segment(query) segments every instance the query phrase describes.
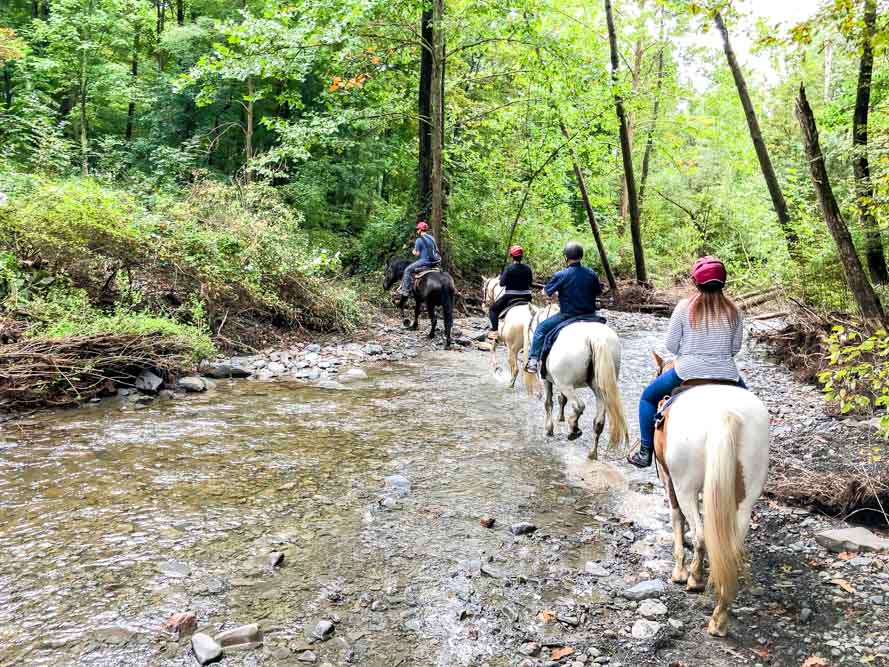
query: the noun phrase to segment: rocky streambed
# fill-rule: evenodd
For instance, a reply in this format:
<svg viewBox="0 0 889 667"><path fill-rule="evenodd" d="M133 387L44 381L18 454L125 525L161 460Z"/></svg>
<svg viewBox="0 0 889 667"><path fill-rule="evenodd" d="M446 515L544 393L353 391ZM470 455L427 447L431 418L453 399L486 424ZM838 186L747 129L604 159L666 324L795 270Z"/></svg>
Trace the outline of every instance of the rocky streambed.
<svg viewBox="0 0 889 667"><path fill-rule="evenodd" d="M388 321L380 321L358 342L321 341L247 358L220 360L203 371L218 378L181 401L184 388L151 403L128 396L71 411L37 415L4 425L0 440L0 664L67 665L189 665L221 659L223 665L766 665L889 664L889 558L885 552L856 551L855 539L818 537L841 523L767 498L757 504L750 536L751 568L738 599L729 639L717 640L705 635L712 597L687 594L669 583L670 551L669 516L653 472L631 470L614 451L597 464L586 461L587 439L544 438L540 404L506 388L474 345L481 322L460 321L462 347L447 352ZM756 349L744 352L744 375L772 411L774 437L783 450L823 460L874 443L866 427L828 419L816 390L799 384ZM651 372L648 351L659 346L665 322L648 316L608 313L624 344L622 387L629 415ZM224 379L234 368L250 380Z"/></svg>

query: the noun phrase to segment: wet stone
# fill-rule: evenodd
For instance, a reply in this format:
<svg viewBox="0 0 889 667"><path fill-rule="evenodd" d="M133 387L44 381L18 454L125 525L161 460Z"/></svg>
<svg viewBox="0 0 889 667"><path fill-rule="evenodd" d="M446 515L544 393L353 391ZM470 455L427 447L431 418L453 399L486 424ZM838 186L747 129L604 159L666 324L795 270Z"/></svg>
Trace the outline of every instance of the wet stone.
<svg viewBox="0 0 889 667"><path fill-rule="evenodd" d="M603 566L598 563L592 561L588 561L585 566L585 573L595 577L606 577L609 575L609 571Z"/></svg>
<svg viewBox="0 0 889 667"><path fill-rule="evenodd" d="M818 534L815 539L822 546L833 552L852 551L889 551L889 540L880 537L863 527L830 530Z"/></svg>
<svg viewBox="0 0 889 667"><path fill-rule="evenodd" d="M198 393L206 391L207 385L203 378L195 376L188 376L179 379L177 382L177 388L190 393Z"/></svg>
<svg viewBox="0 0 889 667"><path fill-rule="evenodd" d="M176 578L184 578L190 576L191 572L191 568L187 564L176 561L166 561L158 564L158 570L163 574L169 577Z"/></svg>
<svg viewBox="0 0 889 667"><path fill-rule="evenodd" d="M325 641L331 638L335 631L335 625L329 620L325 619L318 622L312 632L312 637L321 641Z"/></svg>
<svg viewBox="0 0 889 667"><path fill-rule="evenodd" d="M208 635L203 633L196 633L192 638L192 649L200 665L204 665L212 663L221 659L223 654L223 647Z"/></svg>
<svg viewBox="0 0 889 667"><path fill-rule="evenodd" d="M654 637L661 629L661 624L653 621L642 619L638 619L634 624L631 631L632 636L636 639L648 639Z"/></svg>
<svg viewBox="0 0 889 667"><path fill-rule="evenodd" d="M190 612L183 612L181 613L173 614L164 625L164 628L179 637L185 637L193 634L197 627L197 620L195 614Z"/></svg>
<svg viewBox="0 0 889 667"><path fill-rule="evenodd" d="M667 614L668 610L666 606L660 601L652 599L645 599L639 606L637 611L639 615L649 619L664 616Z"/></svg>
<svg viewBox="0 0 889 667"><path fill-rule="evenodd" d="M263 635L257 624L250 624L241 626L222 632L215 637L215 641L219 643L222 647L231 648L247 645L257 645L262 643L263 639Z"/></svg>
<svg viewBox="0 0 889 667"><path fill-rule="evenodd" d="M357 368L351 368L344 372L340 374L339 377L342 381L346 382L367 379L368 377L367 373L361 369Z"/></svg>
<svg viewBox="0 0 889 667"><path fill-rule="evenodd" d="M535 532L538 529L536 525L528 522L518 522L510 526L510 531L512 534L517 536L530 534Z"/></svg>
<svg viewBox="0 0 889 667"><path fill-rule="evenodd" d="M252 375L251 371L240 367L228 364L216 364L206 366L203 371L205 375L215 379L246 378Z"/></svg>
<svg viewBox="0 0 889 667"><path fill-rule="evenodd" d="M406 477L397 474L388 476L384 480L384 487L385 489L394 491L399 497L405 497L409 495L411 491L411 483Z"/></svg>
<svg viewBox="0 0 889 667"><path fill-rule="evenodd" d="M485 528L493 528L495 524L496 520L495 518L487 516L482 516L479 520L480 525Z"/></svg>
<svg viewBox="0 0 889 667"><path fill-rule="evenodd" d="M285 557L284 553L277 551L271 551L268 556L268 562L271 567L281 567L284 563Z"/></svg>
<svg viewBox="0 0 889 667"><path fill-rule="evenodd" d="M317 656L313 651L307 650L298 655L296 659L300 662L305 663L313 663L317 662Z"/></svg>
<svg viewBox="0 0 889 667"><path fill-rule="evenodd" d="M135 381L135 388L141 391L152 394L156 393L163 385L163 379L148 369L142 371Z"/></svg>
<svg viewBox="0 0 889 667"><path fill-rule="evenodd" d="M223 580L217 577L213 577L208 580L207 585L208 592L212 594L218 594L222 593L225 589L225 584Z"/></svg>
<svg viewBox="0 0 889 667"><path fill-rule="evenodd" d="M622 596L628 599L639 601L651 598L659 597L665 593L667 589L666 585L661 579L655 579L641 582L630 588L623 591Z"/></svg>
<svg viewBox="0 0 889 667"><path fill-rule="evenodd" d="M135 634L131 631L122 627L111 627L107 628L100 628L93 633L96 640L109 645L123 645L130 641Z"/></svg>
<svg viewBox="0 0 889 667"><path fill-rule="evenodd" d="M804 607L800 613L800 623L807 623L810 619L812 617L813 613L812 609L808 608L809 607Z"/></svg>

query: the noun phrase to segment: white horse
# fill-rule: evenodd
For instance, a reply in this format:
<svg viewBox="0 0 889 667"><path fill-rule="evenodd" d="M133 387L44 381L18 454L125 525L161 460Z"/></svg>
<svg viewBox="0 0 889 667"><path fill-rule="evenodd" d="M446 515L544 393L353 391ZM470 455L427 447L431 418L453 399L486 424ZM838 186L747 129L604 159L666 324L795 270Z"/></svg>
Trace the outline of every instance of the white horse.
<svg viewBox="0 0 889 667"><path fill-rule="evenodd" d="M510 388L514 387L520 368L524 368L525 363L530 344L528 336L528 327L536 308L529 303L517 305L509 309L505 316L500 320L496 339L492 341L491 358L492 369L496 364L496 352L498 339L504 341L507 347L507 358L511 373ZM499 284L499 277L483 278L483 306L488 309L503 293L505 288ZM532 375L524 373L524 379L527 390L530 394L534 387Z"/></svg>
<svg viewBox="0 0 889 667"><path fill-rule="evenodd" d="M606 412L610 421L610 446L628 441L628 429L618 383L621 349L619 340L615 332L604 324L592 322L578 322L569 325L561 331L546 360L544 387L544 405L546 413L546 434L551 437L554 433L553 410L554 384L560 395L559 399L560 407L559 421L565 421L564 406L570 400L572 412L568 419L569 433L568 437L571 441L583 435L578 423L586 406L577 393L578 388L589 387L596 397L595 438L588 458L597 460L599 441L604 428ZM529 328L529 336L533 335L538 323L558 310L551 306L536 313Z"/></svg>
<svg viewBox="0 0 889 667"><path fill-rule="evenodd" d="M686 584L686 591L701 591L704 587L704 564L705 548L710 562L709 582L716 595L716 605L707 629L711 635L726 636L729 609L736 596L739 577L746 563L744 544L753 505L761 493L766 477L769 458L769 416L766 407L752 392L735 386L705 385L688 389L679 395L669 407L668 418L663 428L656 431L655 452L659 466L658 472L665 486L672 509L674 568L671 581ZM686 568L683 537L687 520L692 524L694 552L690 573ZM660 374L669 368L658 355L653 354ZM699 493L703 493L703 522L698 507Z"/></svg>

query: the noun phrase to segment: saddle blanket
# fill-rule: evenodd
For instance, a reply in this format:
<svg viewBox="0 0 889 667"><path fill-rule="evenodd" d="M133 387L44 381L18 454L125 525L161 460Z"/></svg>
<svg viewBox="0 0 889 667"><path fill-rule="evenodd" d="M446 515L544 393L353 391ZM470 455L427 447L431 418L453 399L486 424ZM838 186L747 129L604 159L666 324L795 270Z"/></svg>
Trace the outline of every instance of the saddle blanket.
<svg viewBox="0 0 889 667"><path fill-rule="evenodd" d="M668 396L665 396L658 405L658 409L655 416L655 429L662 429L667 417L667 413L672 404L679 395L692 388L705 385L719 385L738 386L736 381L717 379L691 379L685 381Z"/></svg>
<svg viewBox="0 0 889 667"><path fill-rule="evenodd" d="M560 332L566 327L579 322L591 322L604 324L608 321L605 318L595 314L582 314L567 319L561 322L545 336L541 355L540 372L542 378L546 379L546 364L548 356L557 339Z"/></svg>
<svg viewBox="0 0 889 667"><path fill-rule="evenodd" d="M504 320L507 314L511 310L516 307L520 306L531 305L531 296L526 297L520 296L515 299L509 303L499 315L498 320Z"/></svg>

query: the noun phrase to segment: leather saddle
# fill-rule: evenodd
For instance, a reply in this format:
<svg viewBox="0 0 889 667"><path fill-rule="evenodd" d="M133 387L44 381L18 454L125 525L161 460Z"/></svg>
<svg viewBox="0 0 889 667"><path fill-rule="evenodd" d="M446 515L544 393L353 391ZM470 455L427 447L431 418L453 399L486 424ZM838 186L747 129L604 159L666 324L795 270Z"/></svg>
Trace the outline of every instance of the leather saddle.
<svg viewBox="0 0 889 667"><path fill-rule="evenodd" d="M691 388L707 385L718 385L737 386L737 381L721 379L689 379L684 381L681 385L675 388L669 396L664 396L658 404L655 425L656 430L664 430L669 416L669 412L673 402L679 395Z"/></svg>
<svg viewBox="0 0 889 667"><path fill-rule="evenodd" d="M431 273L440 273L441 269L440 265L435 265L437 266L428 267L421 270L415 273L413 277L413 283L412 287L415 289L418 284L420 279Z"/></svg>
<svg viewBox="0 0 889 667"><path fill-rule="evenodd" d="M500 321L504 320L507 314L514 308L521 306L532 306L531 302L526 300L518 300L512 302L508 304L504 310L500 313L498 318Z"/></svg>

